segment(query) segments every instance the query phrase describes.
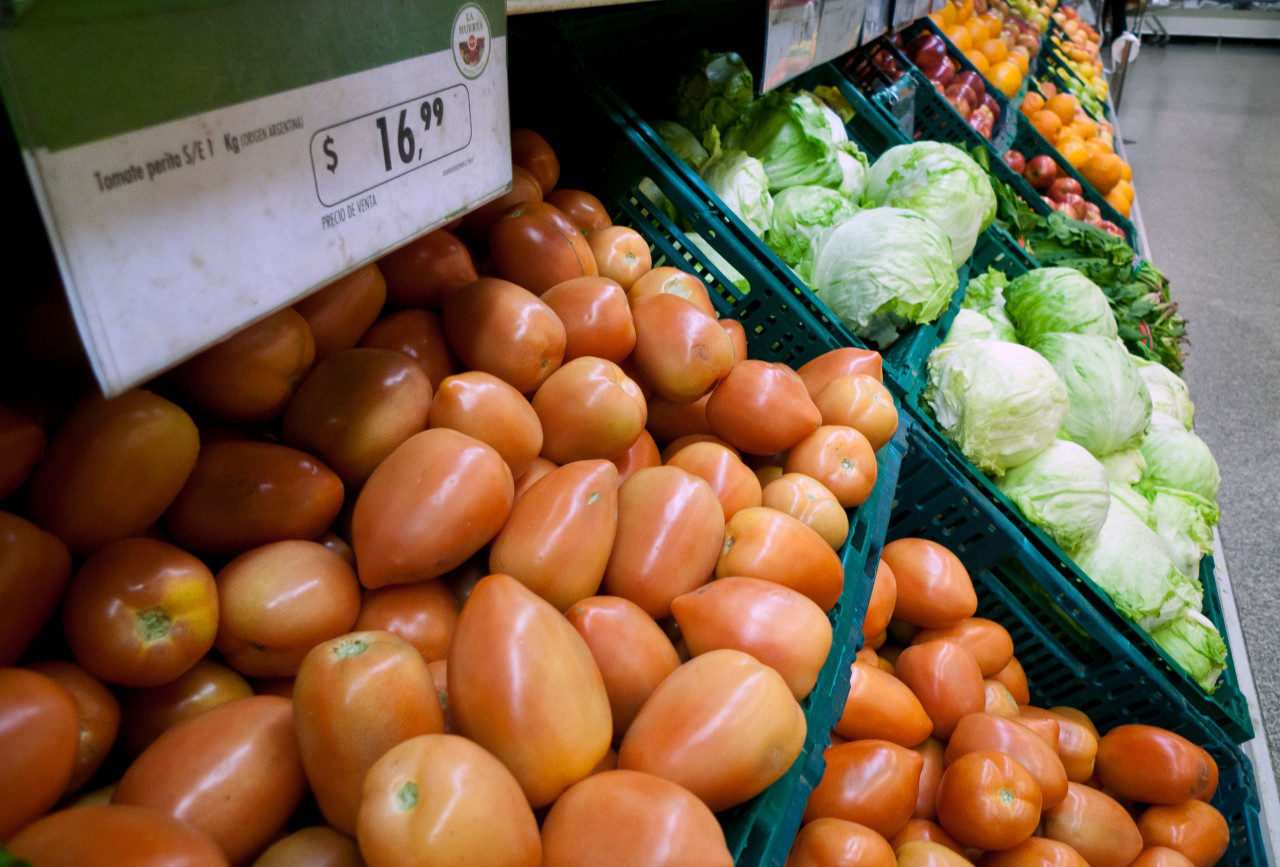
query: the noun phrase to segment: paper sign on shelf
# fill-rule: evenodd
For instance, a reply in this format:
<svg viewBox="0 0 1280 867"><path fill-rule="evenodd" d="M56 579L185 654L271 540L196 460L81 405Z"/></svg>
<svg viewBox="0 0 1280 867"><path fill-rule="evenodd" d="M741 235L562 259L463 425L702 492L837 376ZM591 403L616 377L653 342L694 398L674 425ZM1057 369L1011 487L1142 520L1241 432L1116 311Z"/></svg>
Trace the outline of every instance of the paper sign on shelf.
<svg viewBox="0 0 1280 867"><path fill-rule="evenodd" d="M30 3L0 33L5 71L0 81L83 342L103 391L111 395L131 387L250 323L509 188L511 172L504 5L500 0L413 4L374 0L243 0L215 5L166 0L65 0L60 4Z"/></svg>
<svg viewBox="0 0 1280 867"><path fill-rule="evenodd" d="M829 61L846 53L856 47L868 0L769 0L764 66L761 91L767 91L781 85L816 65Z"/></svg>

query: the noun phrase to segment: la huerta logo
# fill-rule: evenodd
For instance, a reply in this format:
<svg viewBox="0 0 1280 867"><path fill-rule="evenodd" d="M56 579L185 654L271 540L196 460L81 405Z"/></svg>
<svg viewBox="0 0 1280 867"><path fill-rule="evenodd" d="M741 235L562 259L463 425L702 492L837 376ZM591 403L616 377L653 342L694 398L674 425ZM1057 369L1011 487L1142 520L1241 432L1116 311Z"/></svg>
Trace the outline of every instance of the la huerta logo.
<svg viewBox="0 0 1280 867"><path fill-rule="evenodd" d="M489 58L491 46L489 23L483 9L473 4L467 4L461 8L454 22L452 43L454 56L457 67L465 78L474 79L483 73Z"/></svg>

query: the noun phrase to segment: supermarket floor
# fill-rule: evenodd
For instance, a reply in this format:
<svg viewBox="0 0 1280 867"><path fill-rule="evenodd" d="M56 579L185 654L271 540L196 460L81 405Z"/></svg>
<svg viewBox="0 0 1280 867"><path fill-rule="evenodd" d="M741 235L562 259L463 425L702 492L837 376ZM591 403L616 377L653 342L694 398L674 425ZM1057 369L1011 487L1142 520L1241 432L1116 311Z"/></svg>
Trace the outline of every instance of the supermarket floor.
<svg viewBox="0 0 1280 867"><path fill-rule="evenodd" d="M1146 43L1124 82L1118 125L1134 172L1140 211L1152 260L1170 277L1172 292L1189 324L1191 343L1184 374L1196 405L1195 428L1213 450L1222 471L1220 537L1252 669L1273 766L1280 775L1280 531L1280 280L1280 46L1270 43L1177 42L1161 49Z"/></svg>

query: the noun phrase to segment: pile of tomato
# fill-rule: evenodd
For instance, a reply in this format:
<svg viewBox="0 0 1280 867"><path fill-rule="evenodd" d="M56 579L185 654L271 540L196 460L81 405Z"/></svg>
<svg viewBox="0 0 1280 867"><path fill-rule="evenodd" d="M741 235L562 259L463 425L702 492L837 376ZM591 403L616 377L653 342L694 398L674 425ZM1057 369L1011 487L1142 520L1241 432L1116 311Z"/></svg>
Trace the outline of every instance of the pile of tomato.
<svg viewBox="0 0 1280 867"><path fill-rule="evenodd" d="M0 842L35 865L127 864L523 864L732 863L716 813L751 799L781 777L812 740L801 705L834 647L830 612L846 590L840 554L854 510L876 485L876 455L898 426L875 352L837 349L798 368L749 357L742 324L718 317L703 279L672 267L653 267L649 245L587 192L557 188L558 160L537 134L514 133L512 193L277 312L142 387L108 400L92 392L67 405L36 401L0 410Z"/></svg>
<svg viewBox="0 0 1280 867"><path fill-rule="evenodd" d="M905 537L885 545L863 630L866 645L852 665L850 693L825 754L826 772L809 799L788 867L855 865L922 867L977 864L983 867L1129 867L1209 867L1222 857L1230 842L1229 823L1210 802L1218 785L1218 765L1205 749L1159 726L1128 723L1101 734L1087 715L1073 708L1032 706L1027 680L1008 631L997 622L977 616L977 597L970 577L957 556L933 541Z"/></svg>

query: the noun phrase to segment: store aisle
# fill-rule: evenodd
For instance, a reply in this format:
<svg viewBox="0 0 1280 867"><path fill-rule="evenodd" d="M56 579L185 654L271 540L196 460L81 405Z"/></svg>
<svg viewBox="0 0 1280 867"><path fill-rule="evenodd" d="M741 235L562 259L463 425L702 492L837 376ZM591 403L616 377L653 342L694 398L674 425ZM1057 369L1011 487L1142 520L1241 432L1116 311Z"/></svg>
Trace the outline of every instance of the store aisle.
<svg viewBox="0 0 1280 867"><path fill-rule="evenodd" d="M1185 372L1196 407L1195 428L1213 450L1222 472L1220 532L1265 722L1273 766L1280 777L1280 562L1280 88L1280 48L1263 44L1178 42L1163 48L1145 44L1125 83L1119 117L1153 261L1170 277L1173 295L1188 322L1191 345Z"/></svg>

